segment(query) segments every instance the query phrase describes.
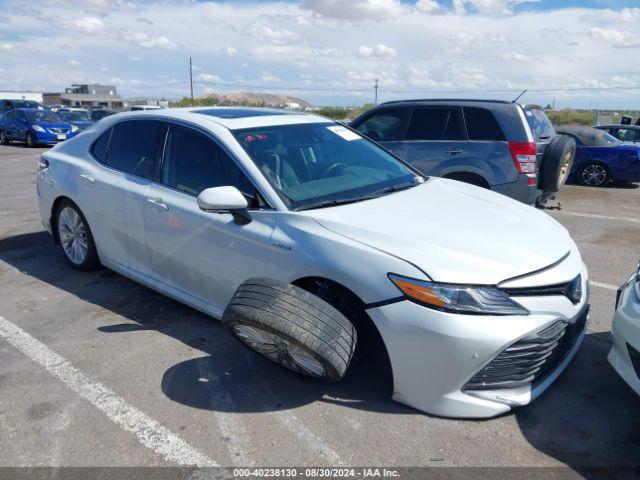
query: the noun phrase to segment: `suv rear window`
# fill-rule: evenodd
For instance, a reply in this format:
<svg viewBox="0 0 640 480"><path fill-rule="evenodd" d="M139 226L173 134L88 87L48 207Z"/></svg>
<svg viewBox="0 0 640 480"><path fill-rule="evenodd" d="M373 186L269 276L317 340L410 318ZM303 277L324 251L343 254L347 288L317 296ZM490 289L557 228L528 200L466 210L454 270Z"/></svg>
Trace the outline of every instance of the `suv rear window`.
<svg viewBox="0 0 640 480"><path fill-rule="evenodd" d="M475 107L465 107L463 108L469 141L470 140L507 141L505 135L493 114L487 109Z"/></svg>
<svg viewBox="0 0 640 480"><path fill-rule="evenodd" d="M555 135L555 131L544 111L538 108L527 108L524 112L536 142L548 139Z"/></svg>
<svg viewBox="0 0 640 480"><path fill-rule="evenodd" d="M434 108L418 108L414 109L413 115L407 131L406 140L460 140L464 139L460 119L459 109L446 107L436 107Z"/></svg>

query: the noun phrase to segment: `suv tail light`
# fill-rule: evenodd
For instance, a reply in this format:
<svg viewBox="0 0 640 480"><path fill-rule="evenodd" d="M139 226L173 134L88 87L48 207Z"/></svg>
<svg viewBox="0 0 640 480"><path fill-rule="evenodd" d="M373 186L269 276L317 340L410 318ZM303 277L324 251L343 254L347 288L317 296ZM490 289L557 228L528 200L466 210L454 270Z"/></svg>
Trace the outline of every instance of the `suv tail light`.
<svg viewBox="0 0 640 480"><path fill-rule="evenodd" d="M531 142L508 142L509 147L515 163L515 165L519 173L535 173L536 171L537 148L535 143Z"/></svg>
<svg viewBox="0 0 640 480"><path fill-rule="evenodd" d="M38 169L39 171L44 170L49 167L49 161L43 156L41 156L38 161L38 165L37 163Z"/></svg>

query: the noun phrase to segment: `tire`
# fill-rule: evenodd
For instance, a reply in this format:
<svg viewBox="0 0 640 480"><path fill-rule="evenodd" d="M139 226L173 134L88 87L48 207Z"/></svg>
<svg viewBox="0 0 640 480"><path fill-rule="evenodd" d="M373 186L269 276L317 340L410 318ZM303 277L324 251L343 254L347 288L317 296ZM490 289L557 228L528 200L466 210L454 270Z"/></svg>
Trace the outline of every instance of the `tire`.
<svg viewBox="0 0 640 480"><path fill-rule="evenodd" d="M32 148L36 146L37 146L35 139L34 139L32 134L29 132L27 132L25 136L25 142L27 147Z"/></svg>
<svg viewBox="0 0 640 480"><path fill-rule="evenodd" d="M583 186L600 187L608 184L612 178L609 169L605 165L598 162L586 162L579 167L576 177L578 183Z"/></svg>
<svg viewBox="0 0 640 480"><path fill-rule="evenodd" d="M9 139L6 135L4 131L0 131L0 144L4 145L8 145L10 144L10 140Z"/></svg>
<svg viewBox="0 0 640 480"><path fill-rule="evenodd" d="M72 201L65 199L59 205L56 211L55 225L58 242L68 263L75 269L82 271L88 271L97 268L100 264L92 234L86 219L80 210Z"/></svg>
<svg viewBox="0 0 640 480"><path fill-rule="evenodd" d="M539 170L538 187L541 190L551 192L557 192L566 181L570 174L575 156L576 148L575 140L567 135L557 134L547 147Z"/></svg>
<svg viewBox="0 0 640 480"><path fill-rule="evenodd" d="M278 364L298 373L330 382L336 382L343 378L350 364L357 342L357 335L354 327L345 316L325 301L306 291L293 285L269 279L249 279L240 286L223 314L222 323L233 336L250 348Z"/></svg>

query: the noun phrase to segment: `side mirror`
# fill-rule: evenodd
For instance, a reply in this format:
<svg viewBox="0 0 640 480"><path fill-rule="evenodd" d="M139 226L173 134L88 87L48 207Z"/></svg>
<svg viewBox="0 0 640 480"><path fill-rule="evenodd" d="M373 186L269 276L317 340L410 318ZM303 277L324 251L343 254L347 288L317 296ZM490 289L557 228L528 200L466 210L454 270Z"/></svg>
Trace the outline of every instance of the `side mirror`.
<svg viewBox="0 0 640 480"><path fill-rule="evenodd" d="M207 188L200 193L197 198L197 202L200 209L206 212L223 213L231 213L236 223L243 225L249 223L252 219L246 210L248 206L247 200L244 196L236 187L230 186Z"/></svg>

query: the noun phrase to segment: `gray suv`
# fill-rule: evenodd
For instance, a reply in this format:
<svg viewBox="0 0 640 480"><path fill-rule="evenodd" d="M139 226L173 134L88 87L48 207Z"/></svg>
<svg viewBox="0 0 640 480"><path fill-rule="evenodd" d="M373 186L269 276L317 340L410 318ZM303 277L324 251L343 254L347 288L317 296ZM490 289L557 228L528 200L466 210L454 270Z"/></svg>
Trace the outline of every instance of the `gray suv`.
<svg viewBox="0 0 640 480"><path fill-rule="evenodd" d="M503 101L438 99L397 101L384 103L366 112L351 122L350 126L406 160L426 175L445 177L485 187L529 204L539 204L556 192L568 176L575 151L574 141L566 136L558 135L541 107Z"/></svg>

